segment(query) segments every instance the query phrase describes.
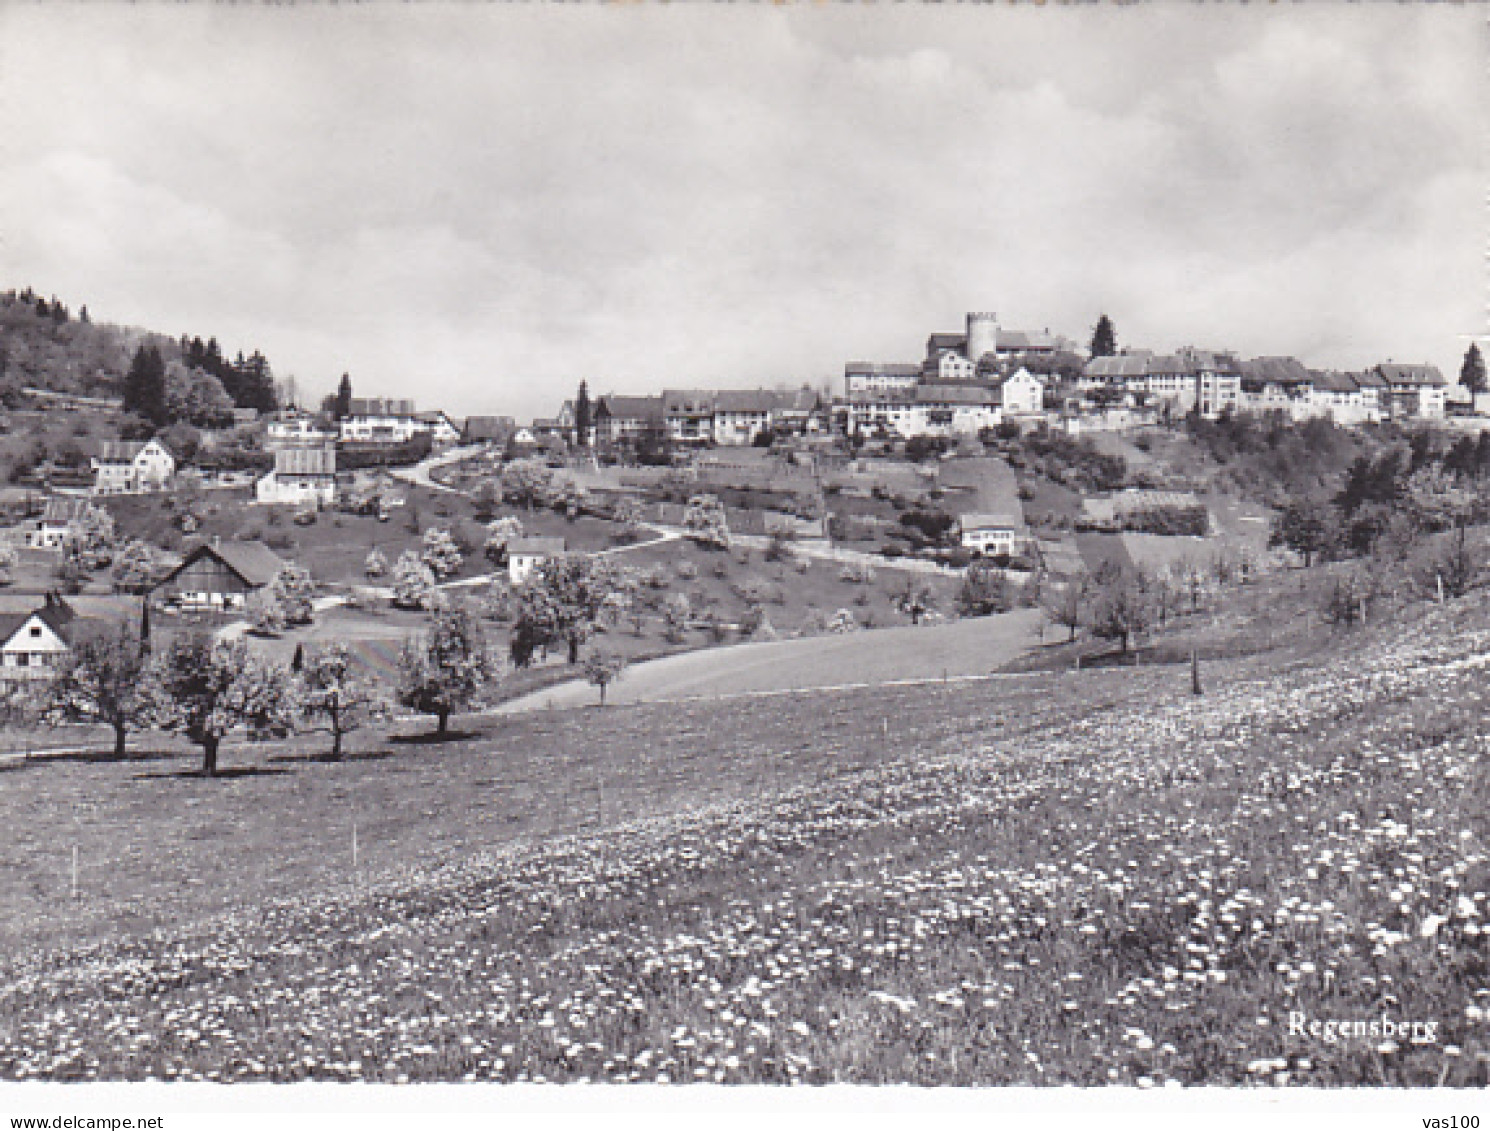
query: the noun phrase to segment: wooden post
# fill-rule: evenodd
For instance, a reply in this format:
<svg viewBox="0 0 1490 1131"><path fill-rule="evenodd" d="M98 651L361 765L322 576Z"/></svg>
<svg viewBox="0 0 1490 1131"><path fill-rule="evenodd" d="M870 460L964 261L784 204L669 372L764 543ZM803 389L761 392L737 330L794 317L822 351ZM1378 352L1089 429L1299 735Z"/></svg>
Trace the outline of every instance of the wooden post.
<svg viewBox="0 0 1490 1131"><path fill-rule="evenodd" d="M1198 652L1192 648L1191 653L1191 672L1192 694L1196 696L1202 695L1203 691L1200 676L1200 670L1198 656Z"/></svg>
<svg viewBox="0 0 1490 1131"><path fill-rule="evenodd" d="M354 822L352 828L352 866L355 880L358 865L358 832L356 823Z"/></svg>

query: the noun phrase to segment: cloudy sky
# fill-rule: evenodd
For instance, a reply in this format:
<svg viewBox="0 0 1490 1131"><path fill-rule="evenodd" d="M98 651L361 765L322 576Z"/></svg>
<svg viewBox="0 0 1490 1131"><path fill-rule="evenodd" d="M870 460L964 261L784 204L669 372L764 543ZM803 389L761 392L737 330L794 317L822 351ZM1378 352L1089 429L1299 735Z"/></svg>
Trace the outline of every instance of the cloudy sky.
<svg viewBox="0 0 1490 1131"><path fill-rule="evenodd" d="M1059 331L1086 340L1100 311L1113 316L1121 343L1167 349L1186 343L1299 356L1318 366L1424 359L1456 373L1466 334L1486 332L1486 15L1473 6L1092 6L1079 9L945 6L36 6L0 1L0 286L32 286L110 321L218 337L228 349L261 347L279 373L318 395L348 369L359 393L400 393L457 412L551 413L583 376L600 392L834 380L846 359L917 360L928 331L957 329L966 309L996 310L1005 327Z"/></svg>

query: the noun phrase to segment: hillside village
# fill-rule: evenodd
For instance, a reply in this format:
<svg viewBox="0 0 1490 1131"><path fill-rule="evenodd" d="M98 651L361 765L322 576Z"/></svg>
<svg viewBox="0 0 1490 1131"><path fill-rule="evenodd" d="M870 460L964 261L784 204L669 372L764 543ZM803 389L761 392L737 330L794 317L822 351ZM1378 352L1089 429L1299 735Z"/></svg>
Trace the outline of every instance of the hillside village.
<svg viewBox="0 0 1490 1131"><path fill-rule="evenodd" d="M847 362L840 387L591 392L588 380L547 419L452 415L409 398L355 396L350 375L314 407L302 406L258 352L228 362L215 340L171 339L99 324L28 291L3 295L0 384L5 430L0 599L11 612L0 681L33 691L65 665L69 640L91 624L157 616L158 632L204 625L274 656L343 640L367 674L394 680L385 653L451 597L477 605L518 669L573 664L596 631L626 660L740 640L821 634L1038 607L1068 631L1130 648L1202 588L1315 559L1368 561L1409 518L1428 541L1484 520L1484 501L1406 512L1426 469L1459 484L1482 484L1490 461L1490 394L1475 346L1452 383L1433 366L1385 361L1354 374L1314 369L1297 359L1188 348L1169 354L1119 345L1105 314L1087 347L1060 335L1007 330L991 312L967 313L963 333L930 333L919 362ZM556 654L557 629L533 635L521 609L547 565L577 558L603 564L610 589ZM1145 610L1113 619L1113 585L1141 589ZM1461 569L1449 581L1461 591L1478 582Z"/></svg>

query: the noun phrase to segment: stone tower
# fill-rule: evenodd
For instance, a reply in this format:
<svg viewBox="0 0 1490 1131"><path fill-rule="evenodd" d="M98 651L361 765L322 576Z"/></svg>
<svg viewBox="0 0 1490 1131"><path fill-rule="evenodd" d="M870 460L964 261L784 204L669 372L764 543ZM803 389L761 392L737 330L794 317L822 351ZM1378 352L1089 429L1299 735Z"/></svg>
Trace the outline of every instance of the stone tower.
<svg viewBox="0 0 1490 1131"><path fill-rule="evenodd" d="M969 312L966 317L966 338L965 357L976 366L984 354L995 352L997 347L998 325L996 313L988 312Z"/></svg>

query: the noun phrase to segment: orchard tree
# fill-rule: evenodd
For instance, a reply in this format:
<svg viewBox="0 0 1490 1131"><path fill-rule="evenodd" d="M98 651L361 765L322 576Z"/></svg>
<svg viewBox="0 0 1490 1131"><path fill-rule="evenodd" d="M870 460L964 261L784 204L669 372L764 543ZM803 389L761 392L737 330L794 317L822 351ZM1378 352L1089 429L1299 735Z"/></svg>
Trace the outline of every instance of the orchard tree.
<svg viewBox="0 0 1490 1131"><path fill-rule="evenodd" d="M17 567L19 559L15 549L7 545L0 545L0 585L8 585L13 581L14 571Z"/></svg>
<svg viewBox="0 0 1490 1131"><path fill-rule="evenodd" d="M1086 623L1088 606L1091 602L1091 582L1084 573L1066 579L1061 585L1048 587L1043 603L1044 610L1052 620L1069 630L1068 642L1074 642L1081 627Z"/></svg>
<svg viewBox="0 0 1490 1131"><path fill-rule="evenodd" d="M561 643L567 647L569 664L577 664L581 647L593 634L607 607L608 600L623 585L618 571L606 559L582 553L564 553L550 558L539 565L520 591L512 641L514 660L521 665L526 663L537 648Z"/></svg>
<svg viewBox="0 0 1490 1131"><path fill-rule="evenodd" d="M489 523L487 527L487 538L483 547L485 556L494 563L505 562L507 546L510 542L523 536L524 530L521 522L516 516L507 516Z"/></svg>
<svg viewBox="0 0 1490 1131"><path fill-rule="evenodd" d="M285 607L279 596L271 586L260 590L252 595L248 603L248 617L251 630L257 635L273 637L278 635L285 629L287 622Z"/></svg>
<svg viewBox="0 0 1490 1131"><path fill-rule="evenodd" d="M126 621L96 634L84 636L74 641L62 666L49 687L42 714L48 724L79 723L105 725L114 729L114 757L124 758L128 732L150 726L157 706L149 682L149 666L139 633Z"/></svg>
<svg viewBox="0 0 1490 1131"><path fill-rule="evenodd" d="M619 680L627 666L627 659L622 655L606 649L596 648L586 659L584 665L585 676L589 683L598 688L600 705L604 706L608 686Z"/></svg>
<svg viewBox="0 0 1490 1131"><path fill-rule="evenodd" d="M553 470L539 460L529 458L516 460L506 465L502 472L503 497L507 501L531 511L537 506L545 504L552 494L554 479Z"/></svg>
<svg viewBox="0 0 1490 1131"><path fill-rule="evenodd" d="M702 545L714 548L728 548L729 536L726 511L721 501L713 494L702 494L690 498L682 521L691 539Z"/></svg>
<svg viewBox="0 0 1490 1131"><path fill-rule="evenodd" d="M436 580L433 572L423 561L417 552L411 549L402 554L395 565L393 573L393 605L403 609L429 609L436 594Z"/></svg>
<svg viewBox="0 0 1490 1131"><path fill-rule="evenodd" d="M1095 598L1091 606L1089 628L1094 636L1118 642L1122 653L1126 655L1129 651L1133 638L1148 630L1151 620L1152 607L1147 581L1140 572L1117 568L1100 570L1096 582Z"/></svg>
<svg viewBox="0 0 1490 1131"><path fill-rule="evenodd" d="M299 677L301 688L299 702L303 719L315 729L323 730L331 736L332 744L328 759L335 762L342 757L344 737L371 721L387 717L388 705L375 683L356 672L346 645L336 643L305 658Z"/></svg>
<svg viewBox="0 0 1490 1131"><path fill-rule="evenodd" d="M378 547L374 546L369 551L364 561L364 573L367 578L374 579L384 577L388 570L388 563L386 557Z"/></svg>
<svg viewBox="0 0 1490 1131"><path fill-rule="evenodd" d="M1117 351L1117 344L1114 324L1107 314L1103 313L1099 318L1094 331L1090 346L1090 353L1093 358L1115 355Z"/></svg>
<svg viewBox="0 0 1490 1131"><path fill-rule="evenodd" d="M292 562L287 562L268 587L269 592L277 601L282 611L285 624L291 626L306 625L312 623L314 611L313 601L315 590L314 582L308 570Z"/></svg>
<svg viewBox="0 0 1490 1131"><path fill-rule="evenodd" d="M283 671L256 656L242 640L214 640L204 633L176 637L159 656L154 668L157 697L157 721L166 729L180 734L203 749L203 775L214 776L217 772L219 747L225 737L241 727L257 734L289 729L294 715L292 690Z"/></svg>
<svg viewBox="0 0 1490 1131"><path fill-rule="evenodd" d="M936 609L936 601L935 594L930 584L923 579L912 576L907 578L902 587L893 594L892 600L896 608L902 613L910 617L913 625L919 625L924 616Z"/></svg>
<svg viewBox="0 0 1490 1131"><path fill-rule="evenodd" d="M436 611L429 631L406 642L399 659L398 701L412 710L437 717L437 734L447 734L449 716L469 707L484 688L499 676L499 668L488 651L478 619L467 609L457 606Z"/></svg>
<svg viewBox="0 0 1490 1131"><path fill-rule="evenodd" d="M664 623L664 635L670 643L682 643L691 624L693 611L690 601L686 593L679 592L670 595L663 604L662 612Z"/></svg>
<svg viewBox="0 0 1490 1131"><path fill-rule="evenodd" d="M1007 571L989 562L976 560L967 567L957 599L958 611L965 616L984 616L1008 611L1014 603Z"/></svg>
<svg viewBox="0 0 1490 1131"><path fill-rule="evenodd" d="M444 580L457 573L464 559L461 550L448 530L431 527L424 532L420 559L430 570L437 580Z"/></svg>
<svg viewBox="0 0 1490 1131"><path fill-rule="evenodd" d="M1271 547L1283 546L1302 555L1306 569L1313 564L1314 560L1334 543L1334 517L1325 503L1313 498L1290 500L1276 517L1269 541Z"/></svg>
<svg viewBox="0 0 1490 1131"><path fill-rule="evenodd" d="M133 540L115 557L112 572L112 583L116 592L137 594L146 592L154 579L160 563L159 553L150 544L140 540Z"/></svg>

